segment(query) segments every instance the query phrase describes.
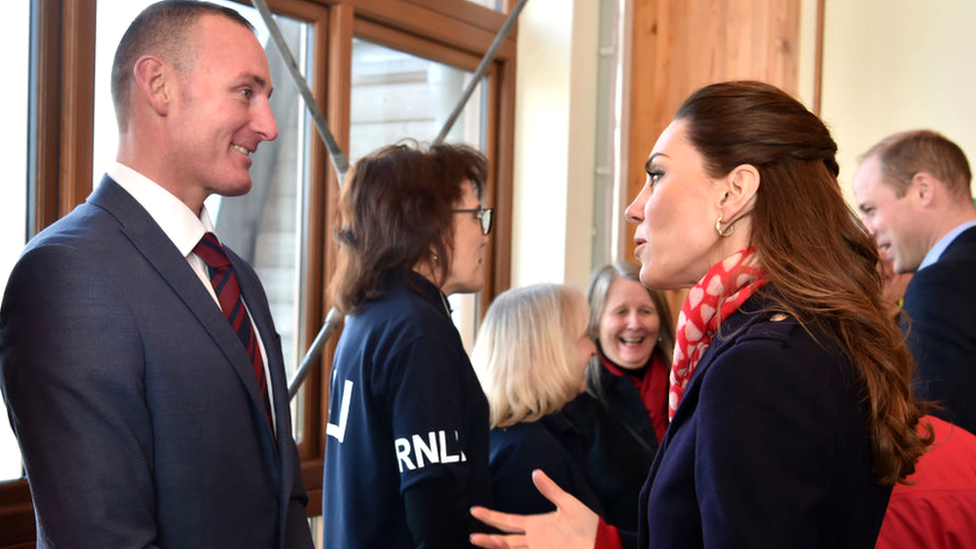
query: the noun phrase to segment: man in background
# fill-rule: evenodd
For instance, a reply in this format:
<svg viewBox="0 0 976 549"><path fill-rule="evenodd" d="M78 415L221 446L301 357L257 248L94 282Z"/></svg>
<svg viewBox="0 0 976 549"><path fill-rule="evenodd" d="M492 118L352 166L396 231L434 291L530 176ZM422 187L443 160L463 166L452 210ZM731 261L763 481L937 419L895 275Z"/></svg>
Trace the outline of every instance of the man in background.
<svg viewBox="0 0 976 549"><path fill-rule="evenodd" d="M20 443L35 508L39 547L312 548L298 453L293 439L281 347L262 286L251 266L220 244L203 201L209 195L239 196L251 190L250 157L261 142L276 139L278 129L268 102L272 87L267 58L249 23L234 10L203 2L171 0L151 5L135 19L120 42L113 65L112 90L120 133L117 160L85 203L31 240L11 275L0 311L1 384L11 423Z"/></svg>
<svg viewBox="0 0 976 549"><path fill-rule="evenodd" d="M866 227L876 239L883 256L892 261L895 273L915 273L904 295L904 309L908 316L906 328L908 344L918 365L914 387L918 397L936 402L941 406L932 413L971 432L976 431L976 269L976 211L970 192L971 170L965 155L957 145L938 133L926 129L892 135L874 146L864 154L854 178L853 193Z"/></svg>

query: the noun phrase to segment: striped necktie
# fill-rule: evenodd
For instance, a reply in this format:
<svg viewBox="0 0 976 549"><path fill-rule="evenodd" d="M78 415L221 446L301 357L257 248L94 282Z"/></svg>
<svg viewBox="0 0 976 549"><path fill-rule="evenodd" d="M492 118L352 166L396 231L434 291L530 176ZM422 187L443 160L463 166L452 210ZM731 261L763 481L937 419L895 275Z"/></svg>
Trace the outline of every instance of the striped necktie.
<svg viewBox="0 0 976 549"><path fill-rule="evenodd" d="M270 420L270 405L267 393L267 387L263 361L251 320L244 306L237 277L230 260L214 234L207 232L193 251L207 264L211 283L217 296L220 307L244 346L251 360L254 373Z"/></svg>

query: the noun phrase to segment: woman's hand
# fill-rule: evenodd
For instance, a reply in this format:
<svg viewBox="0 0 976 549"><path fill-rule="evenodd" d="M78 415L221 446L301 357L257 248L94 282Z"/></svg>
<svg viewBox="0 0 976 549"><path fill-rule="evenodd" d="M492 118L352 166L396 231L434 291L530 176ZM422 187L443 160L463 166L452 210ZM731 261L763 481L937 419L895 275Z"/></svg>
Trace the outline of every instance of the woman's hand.
<svg viewBox="0 0 976 549"><path fill-rule="evenodd" d="M532 473L532 479L539 492L556 506L556 510L550 513L534 515L519 515L502 513L481 507L472 508L471 513L475 518L507 534L473 534L470 539L473 544L488 549L593 549L600 517L577 499L563 490L542 471L537 469Z"/></svg>

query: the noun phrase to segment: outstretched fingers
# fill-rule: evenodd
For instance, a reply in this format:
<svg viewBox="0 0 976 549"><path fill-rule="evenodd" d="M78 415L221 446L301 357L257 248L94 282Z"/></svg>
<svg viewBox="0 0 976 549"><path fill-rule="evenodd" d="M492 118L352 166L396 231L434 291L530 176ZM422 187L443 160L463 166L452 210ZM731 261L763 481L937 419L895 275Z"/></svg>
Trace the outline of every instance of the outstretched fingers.
<svg viewBox="0 0 976 549"><path fill-rule="evenodd" d="M528 547L525 541L525 536L519 535L498 535L478 533L470 535L470 541L473 545L487 549L523 549Z"/></svg>
<svg viewBox="0 0 976 549"><path fill-rule="evenodd" d="M523 534L525 532L524 527L525 516L505 513L489 509L479 506L471 507L470 514L478 520L503 532Z"/></svg>
<svg viewBox="0 0 976 549"><path fill-rule="evenodd" d="M559 509L563 508L568 503L575 503L579 504L578 500L570 494L559 487L545 472L540 469L535 469L532 473L532 479L534 484L539 492Z"/></svg>

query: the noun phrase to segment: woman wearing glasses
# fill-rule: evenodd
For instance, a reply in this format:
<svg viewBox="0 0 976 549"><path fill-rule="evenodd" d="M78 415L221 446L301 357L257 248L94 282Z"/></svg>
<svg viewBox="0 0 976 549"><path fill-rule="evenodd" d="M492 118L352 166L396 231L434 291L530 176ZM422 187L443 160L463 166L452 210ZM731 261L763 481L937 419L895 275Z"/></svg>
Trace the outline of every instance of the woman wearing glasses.
<svg viewBox="0 0 976 549"><path fill-rule="evenodd" d="M487 173L486 159L477 151L462 145L435 145L425 149L406 143L378 150L357 162L347 177L339 199L338 268L330 289L334 305L348 316L333 362L323 486L324 548L464 547L473 526L467 509L490 500L489 407L451 319L447 295L479 291L484 286L483 253L491 226L491 210L481 207Z"/></svg>

